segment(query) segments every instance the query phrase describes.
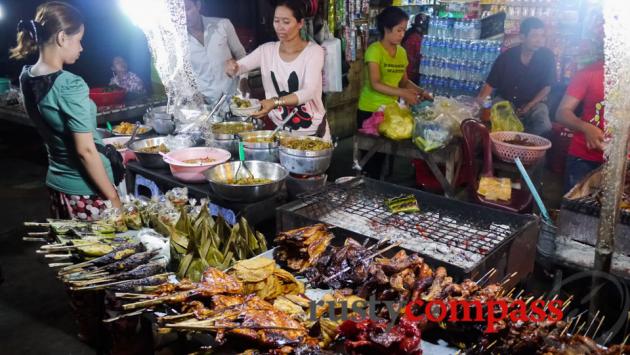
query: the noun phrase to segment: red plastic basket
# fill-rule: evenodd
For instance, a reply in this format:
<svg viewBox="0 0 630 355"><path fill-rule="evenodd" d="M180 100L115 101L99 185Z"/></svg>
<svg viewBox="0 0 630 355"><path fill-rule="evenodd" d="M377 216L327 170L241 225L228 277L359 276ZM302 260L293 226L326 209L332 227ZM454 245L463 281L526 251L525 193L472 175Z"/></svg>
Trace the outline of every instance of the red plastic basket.
<svg viewBox="0 0 630 355"><path fill-rule="evenodd" d="M492 152L500 159L507 162L513 163L515 158L518 157L524 165L530 165L536 162L545 156L546 151L551 148L552 145L550 141L545 138L536 135L520 132L503 131L490 133L490 137L492 142ZM505 141L511 140L518 136L536 145L534 146L526 146L507 143Z"/></svg>
<svg viewBox="0 0 630 355"><path fill-rule="evenodd" d="M113 106L120 105L124 103L125 94L125 90L118 90L110 91L112 90L104 91L107 89L101 88L92 88L89 92L89 97L94 101L97 106Z"/></svg>

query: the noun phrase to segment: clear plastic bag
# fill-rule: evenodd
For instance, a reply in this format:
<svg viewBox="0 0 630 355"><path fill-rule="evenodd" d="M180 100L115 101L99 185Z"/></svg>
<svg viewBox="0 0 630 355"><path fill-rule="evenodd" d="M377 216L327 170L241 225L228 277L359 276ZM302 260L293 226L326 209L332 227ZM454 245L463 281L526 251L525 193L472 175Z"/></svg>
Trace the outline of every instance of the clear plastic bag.
<svg viewBox="0 0 630 355"><path fill-rule="evenodd" d="M502 101L493 105L491 112L491 118L492 132L507 131L524 132L524 127L522 123L517 116L510 102L506 101Z"/></svg>
<svg viewBox="0 0 630 355"><path fill-rule="evenodd" d="M429 152L447 146L452 139L454 135L453 129L458 129L457 123L450 116L442 114L438 115L430 108L425 108L414 117L414 128L412 141L420 149L425 152Z"/></svg>

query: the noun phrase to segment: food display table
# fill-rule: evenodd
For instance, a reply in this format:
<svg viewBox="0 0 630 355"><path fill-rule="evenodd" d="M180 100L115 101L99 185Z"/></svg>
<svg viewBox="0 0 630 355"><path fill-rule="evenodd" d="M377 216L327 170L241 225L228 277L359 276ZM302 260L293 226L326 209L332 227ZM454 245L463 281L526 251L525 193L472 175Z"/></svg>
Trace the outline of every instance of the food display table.
<svg viewBox="0 0 630 355"><path fill-rule="evenodd" d="M375 153L382 153L394 156L407 158L424 160L442 187L445 195L449 197L455 197L455 185L459 170L458 165L461 155L460 145L456 142L450 144L445 148L429 153L424 152L419 149L409 140L399 142L380 137L359 133L353 137L353 169L360 173L365 164L373 157ZM381 172L381 179L384 179L385 175L389 170L389 161L387 158ZM444 164L446 169L444 174L440 169L438 164Z"/></svg>
<svg viewBox="0 0 630 355"><path fill-rule="evenodd" d="M157 100L150 100L146 102L138 104L125 106L120 108L116 108L103 111L97 113L97 125L103 125L109 122L113 123L130 120L134 120L142 117L149 107L163 105L167 102L161 99ZM27 115L22 106L15 104L17 105L0 106L0 119L11 122L23 125L34 127L34 125Z"/></svg>
<svg viewBox="0 0 630 355"><path fill-rule="evenodd" d="M127 164L126 185L129 192L136 192L136 180L139 178L148 180L154 183L159 189L159 194L175 187L187 187L189 195L196 198L207 198L218 207L218 212L229 220L239 216L245 217L251 224L255 226L265 221L273 220L276 215L276 208L280 206L286 202L286 194L283 190L277 195L263 200L251 203L243 203L223 200L215 195L212 191L209 183L184 183L178 180L172 175L168 169L151 169L143 167L138 161L129 161Z"/></svg>

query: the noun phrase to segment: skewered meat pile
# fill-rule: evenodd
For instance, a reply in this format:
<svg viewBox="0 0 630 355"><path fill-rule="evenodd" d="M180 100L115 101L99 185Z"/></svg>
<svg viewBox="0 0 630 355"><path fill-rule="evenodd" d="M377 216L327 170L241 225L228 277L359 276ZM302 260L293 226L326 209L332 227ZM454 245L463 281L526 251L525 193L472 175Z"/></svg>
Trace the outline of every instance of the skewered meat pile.
<svg viewBox="0 0 630 355"><path fill-rule="evenodd" d="M324 224L318 224L301 228L278 234L274 241L278 246L275 256L277 260L286 262L289 268L295 271L301 272L315 264L326 250L334 236L328 230Z"/></svg>
<svg viewBox="0 0 630 355"><path fill-rule="evenodd" d="M371 252L355 240L348 238L344 243L343 247L337 247L331 248L329 252L324 255L310 268L306 270L306 276L311 284L315 287L336 289L347 288L355 288L364 283L368 276L368 271L371 261L367 259Z"/></svg>

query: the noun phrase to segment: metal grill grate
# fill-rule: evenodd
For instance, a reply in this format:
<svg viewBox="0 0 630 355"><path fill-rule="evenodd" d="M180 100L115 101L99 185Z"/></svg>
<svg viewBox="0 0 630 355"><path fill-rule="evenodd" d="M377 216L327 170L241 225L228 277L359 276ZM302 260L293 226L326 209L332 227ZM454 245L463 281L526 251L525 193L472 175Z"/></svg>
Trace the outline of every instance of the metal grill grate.
<svg viewBox="0 0 630 355"><path fill-rule="evenodd" d="M490 253L514 232L510 226L491 223L485 226L477 225L472 221L466 221L445 212L430 209L419 201L422 212L415 214L391 214L384 205L384 199L397 196L369 188L361 182L360 184L334 185L313 195L303 196L301 199L304 204L297 212L301 214L327 222L348 230L359 231L366 236L376 238L388 237L392 239L402 240L406 248L418 252L438 252L437 258L450 261L460 265L478 261Z"/></svg>

